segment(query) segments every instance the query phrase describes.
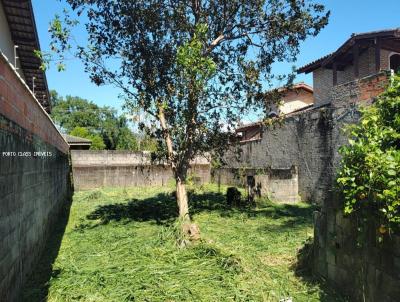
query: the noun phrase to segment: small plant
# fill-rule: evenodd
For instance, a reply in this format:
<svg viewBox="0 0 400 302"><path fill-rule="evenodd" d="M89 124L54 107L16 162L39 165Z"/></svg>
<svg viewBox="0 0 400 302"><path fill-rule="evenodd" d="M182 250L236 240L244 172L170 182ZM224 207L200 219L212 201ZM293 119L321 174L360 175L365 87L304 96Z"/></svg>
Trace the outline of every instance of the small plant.
<svg viewBox="0 0 400 302"><path fill-rule="evenodd" d="M97 190L96 190L92 192L87 196L87 200L93 201L96 200L101 199L99 198L103 197L103 193L101 191Z"/></svg>
<svg viewBox="0 0 400 302"><path fill-rule="evenodd" d="M377 231L380 237L399 228L400 224L400 76L395 76L391 86L378 98L374 104L361 110L362 116L359 124L348 127L351 138L348 145L341 147L339 153L343 156L337 182L344 196L344 213L358 215L358 221L367 222L373 219L378 221L380 226Z"/></svg>

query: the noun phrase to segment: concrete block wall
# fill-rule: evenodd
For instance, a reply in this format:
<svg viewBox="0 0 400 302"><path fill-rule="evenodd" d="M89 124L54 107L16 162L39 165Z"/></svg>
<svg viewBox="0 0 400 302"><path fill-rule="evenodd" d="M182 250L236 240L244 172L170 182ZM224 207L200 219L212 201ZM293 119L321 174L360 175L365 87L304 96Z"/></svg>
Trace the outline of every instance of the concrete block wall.
<svg viewBox="0 0 400 302"><path fill-rule="evenodd" d="M295 203L300 201L298 186L298 177L297 168L293 166L287 169L274 169L270 168L266 169L242 168L221 168L213 169L211 173L213 182L219 184L251 188L255 193L268 198L273 201L279 203ZM248 177L253 177L253 184L249 183Z"/></svg>
<svg viewBox="0 0 400 302"><path fill-rule="evenodd" d="M320 204L327 187L332 181L333 168L331 164L332 150L331 145L333 124L329 118L331 109L327 108L322 108L309 111L286 118L283 125L270 126L264 129L261 140L246 143L241 146L241 155L238 162L234 153L227 153L225 160L229 164L228 168L277 169L289 169L294 166L298 168L298 194L303 201L314 201Z"/></svg>
<svg viewBox="0 0 400 302"><path fill-rule="evenodd" d="M326 202L329 202L329 206L322 207L321 211L315 212L314 259L314 272L327 280L333 286L350 297L350 301L374 302L378 301L389 302L397 302L400 296L400 235L384 235L383 242L379 242L378 235L379 223L369 220L367 226L353 217L344 217L340 197L335 196ZM359 233L358 229L361 225L365 229L365 233Z"/></svg>
<svg viewBox="0 0 400 302"><path fill-rule="evenodd" d="M4 302L15 301L19 299L20 290L43 250L48 235L62 207L67 204L71 197L70 174L68 154L68 146L48 116L26 86L21 79L4 58L0 54L0 301Z"/></svg>
<svg viewBox="0 0 400 302"><path fill-rule="evenodd" d="M229 164L227 168L274 169L288 169L294 166L298 168L298 190L301 200L321 204L333 190L332 185L338 163L337 149L348 141L341 130L345 124L357 122L358 112L355 106L368 104L375 97L384 91L385 87L388 83L388 76L385 71L376 75L366 77L359 80L337 86L331 91L332 97L332 103L328 105L293 115L285 119L283 125L265 127L260 140L247 142L241 145L240 161L236 160L237 156L232 152L227 152L225 160ZM228 177L227 171L220 177Z"/></svg>
<svg viewBox="0 0 400 302"><path fill-rule="evenodd" d="M261 195L265 194L271 200L276 202L295 203L300 201L300 197L298 191L298 176L297 169L294 165L289 169L269 169L265 175L255 175L255 179L256 187L258 187Z"/></svg>
<svg viewBox="0 0 400 302"><path fill-rule="evenodd" d="M170 167L162 163L154 164L151 160L151 154L148 152L112 151L72 150L71 155L74 179L74 189L79 190L107 187L153 186L163 186L173 182L173 175ZM204 158L196 158L191 164L189 174L195 177L198 182L202 183L206 183L210 182L210 164L208 160Z"/></svg>

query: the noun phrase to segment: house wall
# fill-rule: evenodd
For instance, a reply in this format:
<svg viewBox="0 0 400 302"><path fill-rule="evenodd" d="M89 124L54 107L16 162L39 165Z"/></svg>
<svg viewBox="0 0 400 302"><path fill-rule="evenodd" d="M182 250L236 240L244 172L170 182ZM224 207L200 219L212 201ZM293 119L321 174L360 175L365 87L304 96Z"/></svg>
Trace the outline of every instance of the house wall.
<svg viewBox="0 0 400 302"><path fill-rule="evenodd" d="M287 114L296 110L297 110L314 103L313 93L311 92L306 91L303 89L296 89L298 90L288 92L285 96L284 99L284 104L280 106L280 112Z"/></svg>
<svg viewBox="0 0 400 302"><path fill-rule="evenodd" d="M390 66L389 61L389 57L393 52L391 51L382 49L381 52L381 61L380 59L381 69L384 70L389 70Z"/></svg>
<svg viewBox="0 0 400 302"><path fill-rule="evenodd" d="M375 66L375 52L374 48L369 48L360 54L359 59L359 79L376 73ZM338 81L338 85L346 83L354 80L354 65L347 65L344 71L338 71L338 75L337 79Z"/></svg>
<svg viewBox="0 0 400 302"><path fill-rule="evenodd" d="M81 190L105 187L155 186L160 186L167 185L174 181L173 174L169 166L162 164L152 164L150 153L146 152L116 151L71 150L71 155L74 179L74 189ZM210 163L205 159L199 158L191 163L191 168L189 172L195 179L198 183L206 183L210 182Z"/></svg>
<svg viewBox="0 0 400 302"><path fill-rule="evenodd" d="M260 127L259 125L255 125L252 127L250 127L243 131L239 131L238 129L239 134L241 132L242 134L241 141L253 140L257 140L261 138L260 133Z"/></svg>
<svg viewBox="0 0 400 302"><path fill-rule="evenodd" d="M4 10L2 5L0 2L0 52L2 52L8 59L13 65L14 63L14 45L15 45L12 40L10 31ZM17 60L18 73L19 73L22 78L24 78L19 61Z"/></svg>
<svg viewBox="0 0 400 302"><path fill-rule="evenodd" d="M318 106L330 103L330 97L329 99L330 92L333 86L333 73L331 69L321 68L319 68L313 71L313 79L314 101L314 106Z"/></svg>
<svg viewBox="0 0 400 302"><path fill-rule="evenodd" d="M313 102L313 93L305 90L303 89L295 89L297 90L287 92L284 97L285 102L289 102L293 100L298 100L308 104L312 104Z"/></svg>
<svg viewBox="0 0 400 302"><path fill-rule="evenodd" d="M49 232L52 228L61 210L68 204L72 191L70 184L70 172L68 154L68 146L48 116L4 56L0 54L0 301L17 301L20 290L43 250Z"/></svg>
<svg viewBox="0 0 400 302"><path fill-rule="evenodd" d="M314 93L315 105L317 106L327 104L331 102L332 96L331 94L333 86L333 73L332 69L319 68L313 72ZM359 78L361 79L375 74L375 49L372 47L360 54L359 61ZM337 81L338 85L344 84L349 82L354 81L354 69L353 65L349 65L342 71L337 71ZM392 52L382 49L381 50L381 70L389 70L389 56Z"/></svg>

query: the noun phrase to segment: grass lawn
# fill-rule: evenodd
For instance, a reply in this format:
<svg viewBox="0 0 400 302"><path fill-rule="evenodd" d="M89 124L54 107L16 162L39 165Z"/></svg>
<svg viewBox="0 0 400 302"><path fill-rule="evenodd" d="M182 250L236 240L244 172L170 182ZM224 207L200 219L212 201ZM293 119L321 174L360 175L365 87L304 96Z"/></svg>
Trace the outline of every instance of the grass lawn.
<svg viewBox="0 0 400 302"><path fill-rule="evenodd" d="M171 188L145 188L107 189L75 193L65 231L62 218L49 243L46 252L24 291L23 301L91 301L95 302L128 301L276 301L291 297L293 302L302 301L343 301L339 296L316 283L308 282L296 276L293 269L297 251L312 234L312 208L306 204L290 205L275 205L266 203L255 208L244 208L228 209L225 204L224 187L219 194L216 186L208 185L202 189L198 189L191 196L191 212L201 231L202 241L195 245L183 248L178 245L175 224L176 207Z"/></svg>

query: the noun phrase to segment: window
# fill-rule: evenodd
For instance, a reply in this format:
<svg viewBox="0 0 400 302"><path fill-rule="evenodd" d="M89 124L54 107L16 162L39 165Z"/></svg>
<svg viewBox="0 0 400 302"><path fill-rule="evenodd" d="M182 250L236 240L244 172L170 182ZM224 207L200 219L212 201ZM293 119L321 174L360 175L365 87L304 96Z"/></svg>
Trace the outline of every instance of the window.
<svg viewBox="0 0 400 302"><path fill-rule="evenodd" d="M395 71L396 72L400 72L400 54L392 54L389 58L390 69Z"/></svg>

